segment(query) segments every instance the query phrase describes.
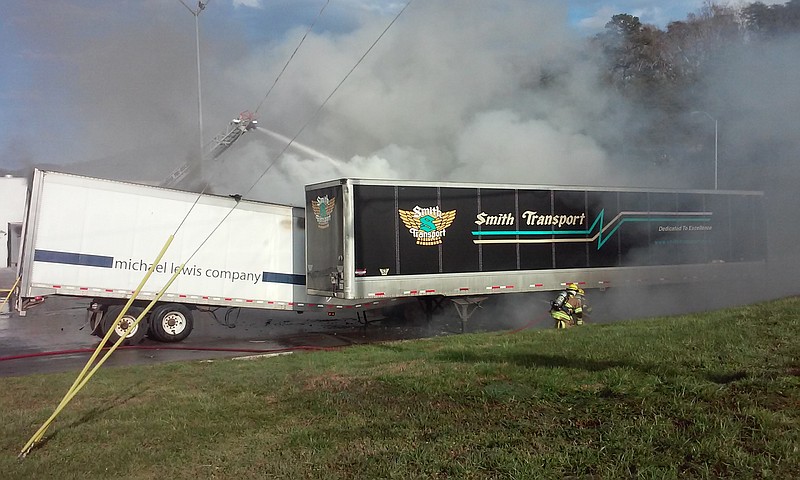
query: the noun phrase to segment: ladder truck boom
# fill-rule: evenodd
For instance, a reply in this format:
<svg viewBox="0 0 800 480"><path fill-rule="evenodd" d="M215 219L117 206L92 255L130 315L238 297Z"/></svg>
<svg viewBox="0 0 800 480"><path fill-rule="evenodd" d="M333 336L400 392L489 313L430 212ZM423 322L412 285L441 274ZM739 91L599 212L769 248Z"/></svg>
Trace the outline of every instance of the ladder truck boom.
<svg viewBox="0 0 800 480"><path fill-rule="evenodd" d="M257 127L258 123L254 114L248 111L244 111L236 118L230 121L225 131L215 136L206 152L203 153L203 157L200 162L217 159L224 152L245 133ZM181 165L172 172L160 185L166 187L175 187L181 184L197 166L197 163L190 160Z"/></svg>

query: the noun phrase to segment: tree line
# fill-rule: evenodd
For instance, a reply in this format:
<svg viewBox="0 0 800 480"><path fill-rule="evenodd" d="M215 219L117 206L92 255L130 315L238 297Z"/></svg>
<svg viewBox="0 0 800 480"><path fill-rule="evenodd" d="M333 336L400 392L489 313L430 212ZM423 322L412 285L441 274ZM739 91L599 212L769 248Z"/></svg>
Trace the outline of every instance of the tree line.
<svg viewBox="0 0 800 480"><path fill-rule="evenodd" d="M635 142L640 149L647 149L649 159L669 161L677 145L697 143L697 133L686 127L686 122L676 121L676 116L684 117L699 111L712 111L719 105L710 105L708 86L703 82L721 63L732 61L731 52L756 47L768 49L771 42L800 33L800 0L791 0L783 4L767 5L757 2L738 7L708 3L697 13L689 14L685 20L673 21L662 28L642 23L638 17L624 13L614 15L601 32L590 39L591 52L602 59L601 80L638 108L650 112L650 121L637 135Z"/></svg>

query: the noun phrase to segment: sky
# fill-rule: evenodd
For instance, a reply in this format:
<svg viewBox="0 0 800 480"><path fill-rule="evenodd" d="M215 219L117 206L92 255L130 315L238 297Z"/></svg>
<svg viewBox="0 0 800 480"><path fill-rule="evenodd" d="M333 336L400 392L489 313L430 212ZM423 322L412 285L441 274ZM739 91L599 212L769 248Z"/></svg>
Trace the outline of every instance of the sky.
<svg viewBox="0 0 800 480"><path fill-rule="evenodd" d="M1 3L0 18L0 169L12 170L47 164L101 176L156 183L199 152L200 146L226 130L229 121L243 111L255 112L263 128L296 140L298 147L284 151L281 142L263 132L249 133L203 173L217 191L235 190L257 200L300 203L303 184L343 176L434 180L553 183L641 184L647 179L621 173L601 146L624 126L637 121L621 100L595 83L597 64L581 56L581 41L595 33L616 13L630 13L660 27L702 9L705 1L593 0L413 1L384 34L385 29L407 3L400 0L210 0L201 12L195 4L178 0L33 0ZM551 72L559 74L560 86L539 94L525 82ZM200 110L195 42L200 38ZM579 170L584 179L568 174Z"/></svg>

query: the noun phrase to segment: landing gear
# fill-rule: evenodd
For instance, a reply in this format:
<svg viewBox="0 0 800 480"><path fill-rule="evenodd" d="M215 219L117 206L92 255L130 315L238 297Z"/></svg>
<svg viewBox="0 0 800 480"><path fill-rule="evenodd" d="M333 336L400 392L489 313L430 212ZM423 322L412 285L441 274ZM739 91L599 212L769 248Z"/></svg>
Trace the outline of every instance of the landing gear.
<svg viewBox="0 0 800 480"><path fill-rule="evenodd" d="M457 297L452 299L453 304L461 320L461 333L464 333L466 323L479 307L481 309L481 303L489 297L484 296L479 297Z"/></svg>

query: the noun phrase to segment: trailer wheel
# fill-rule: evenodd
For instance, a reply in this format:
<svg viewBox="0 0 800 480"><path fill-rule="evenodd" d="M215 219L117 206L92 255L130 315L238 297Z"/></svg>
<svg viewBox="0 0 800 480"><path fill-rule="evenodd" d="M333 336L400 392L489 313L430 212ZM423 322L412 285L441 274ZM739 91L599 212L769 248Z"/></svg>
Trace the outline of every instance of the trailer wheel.
<svg viewBox="0 0 800 480"><path fill-rule="evenodd" d="M109 338L109 343L114 344L121 337L122 337L130 326L142 312L142 308L130 307L127 311ZM144 338L147 328L144 318L139 324L135 326L122 343L122 345L135 345L140 343ZM102 319L103 330L104 334L110 330L123 308L123 305L113 305L108 307Z"/></svg>
<svg viewBox="0 0 800 480"><path fill-rule="evenodd" d="M155 340L166 342L178 342L186 338L191 332L193 328L193 317L190 310L182 304L167 304L156 307L151 314L150 331Z"/></svg>

